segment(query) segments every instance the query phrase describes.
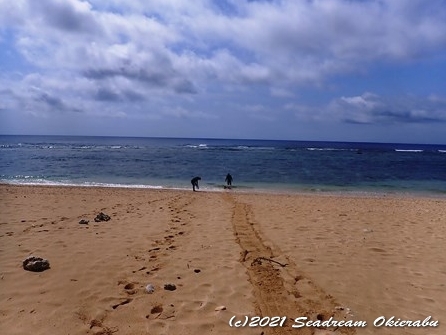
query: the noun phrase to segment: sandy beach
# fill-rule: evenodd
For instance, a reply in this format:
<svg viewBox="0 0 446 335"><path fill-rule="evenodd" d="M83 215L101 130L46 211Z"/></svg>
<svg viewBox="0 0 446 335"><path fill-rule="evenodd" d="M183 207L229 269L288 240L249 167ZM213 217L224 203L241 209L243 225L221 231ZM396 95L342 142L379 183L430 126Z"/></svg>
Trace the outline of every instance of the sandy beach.
<svg viewBox="0 0 446 335"><path fill-rule="evenodd" d="M320 334L445 334L446 327L446 199L433 197L321 195L305 194L251 194L230 191L217 192L108 188L24 186L0 185L0 334L9 334ZM294 327L299 316L315 321L340 320L365 321L368 327ZM428 317L439 322L439 327L377 327L372 324L380 317L422 322ZM30 255L46 258L51 268L41 272L25 271L21 262ZM265 327L234 327L247 319L254 322L259 315ZM111 216L109 221L95 222L94 218L101 212ZM147 284L155 288L151 294L146 291ZM267 326L274 321L278 327ZM89 224L79 224L83 218Z"/></svg>

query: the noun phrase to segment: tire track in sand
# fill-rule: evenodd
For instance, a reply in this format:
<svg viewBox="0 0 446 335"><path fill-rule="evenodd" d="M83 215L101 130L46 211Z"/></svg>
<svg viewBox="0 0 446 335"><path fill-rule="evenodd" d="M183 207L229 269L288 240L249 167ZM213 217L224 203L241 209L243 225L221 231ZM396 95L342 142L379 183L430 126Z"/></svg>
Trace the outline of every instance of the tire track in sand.
<svg viewBox="0 0 446 335"><path fill-rule="evenodd" d="M232 224L235 237L242 250L240 258L241 264L246 268L256 301L255 308L257 315L262 317L287 316L287 320L283 327L263 328L262 334L350 334L356 334L355 328L316 328L310 327L292 328L295 318L304 316L311 320L327 320L331 317L337 321L350 319L343 308L328 294L309 279L305 274L298 270L296 264L285 255L276 247L272 248L266 245L256 225L250 205L239 202L231 194L225 194L224 198L233 207Z"/></svg>

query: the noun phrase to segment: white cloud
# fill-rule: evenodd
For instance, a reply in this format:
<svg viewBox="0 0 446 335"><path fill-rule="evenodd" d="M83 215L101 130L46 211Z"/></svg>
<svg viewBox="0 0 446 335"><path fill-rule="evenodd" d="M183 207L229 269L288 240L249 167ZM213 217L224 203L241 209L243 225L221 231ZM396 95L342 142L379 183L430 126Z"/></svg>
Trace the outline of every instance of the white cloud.
<svg viewBox="0 0 446 335"><path fill-rule="evenodd" d="M347 97L343 97L333 100L326 109L326 113L330 113L332 118L336 118L348 123L373 124L412 123L441 123L446 122L446 100L437 98L425 97L407 96L395 98L383 97L370 93L365 93L360 96Z"/></svg>
<svg viewBox="0 0 446 335"><path fill-rule="evenodd" d="M360 65L375 60L408 60L430 54L446 44L446 37L441 32L446 30L446 10L439 1L422 2L414 1L408 6L398 1L348 1L342 0L302 2L298 1L231 2L236 15L226 15L211 1L169 1L133 2L114 1L111 5L101 1L82 2L77 0L68 0L63 2L55 1L38 2L32 1L19 2L14 6L3 0L0 6L16 14L20 51L31 61L41 66L78 67L105 65L131 59L135 64L159 66L159 56L172 61L179 60L184 52L195 59L196 66L207 65L201 60L217 60L225 53L234 59L234 69L214 68L221 79L229 79L268 82L283 80L299 82L323 80L327 76L348 70L360 69ZM131 12L109 11L113 8L128 8ZM429 15L421 16L427 10Z"/></svg>

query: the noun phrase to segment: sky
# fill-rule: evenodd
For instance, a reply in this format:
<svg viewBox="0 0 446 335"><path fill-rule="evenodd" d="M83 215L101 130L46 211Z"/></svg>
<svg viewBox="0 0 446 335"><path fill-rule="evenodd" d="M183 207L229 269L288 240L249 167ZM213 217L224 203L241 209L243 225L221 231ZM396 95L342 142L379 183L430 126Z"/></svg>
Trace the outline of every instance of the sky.
<svg viewBox="0 0 446 335"><path fill-rule="evenodd" d="M446 0L107 0L0 0L0 134L129 136L308 140L446 144Z"/></svg>

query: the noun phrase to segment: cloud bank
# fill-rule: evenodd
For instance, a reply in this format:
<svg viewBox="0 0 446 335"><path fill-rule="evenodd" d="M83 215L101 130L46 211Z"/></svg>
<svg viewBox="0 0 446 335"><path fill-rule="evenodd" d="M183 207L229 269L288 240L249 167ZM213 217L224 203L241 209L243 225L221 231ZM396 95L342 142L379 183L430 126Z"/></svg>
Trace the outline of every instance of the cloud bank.
<svg viewBox="0 0 446 335"><path fill-rule="evenodd" d="M362 124L377 123L444 122L445 105L442 99L432 99L431 94L421 94L384 97L362 91L352 95L334 91L331 98L319 104L307 101L301 90L330 91L333 79L345 76L365 76L377 66L410 65L446 55L446 6L443 0L394 0L390 1L374 0L314 0L310 1L274 0L269 1L211 0L184 1L180 0L126 1L115 0L13 1L0 0L0 30L1 56L10 66L0 76L0 94L3 98L2 109L27 111L48 116L55 112L94 114L99 110L115 115L160 117L177 115L224 117L224 107L230 99L232 104L260 106L265 120L273 120L278 114L278 107L284 112L295 109L311 118L317 108L319 117L335 118L342 122ZM251 116L254 111L241 107L240 112Z"/></svg>

